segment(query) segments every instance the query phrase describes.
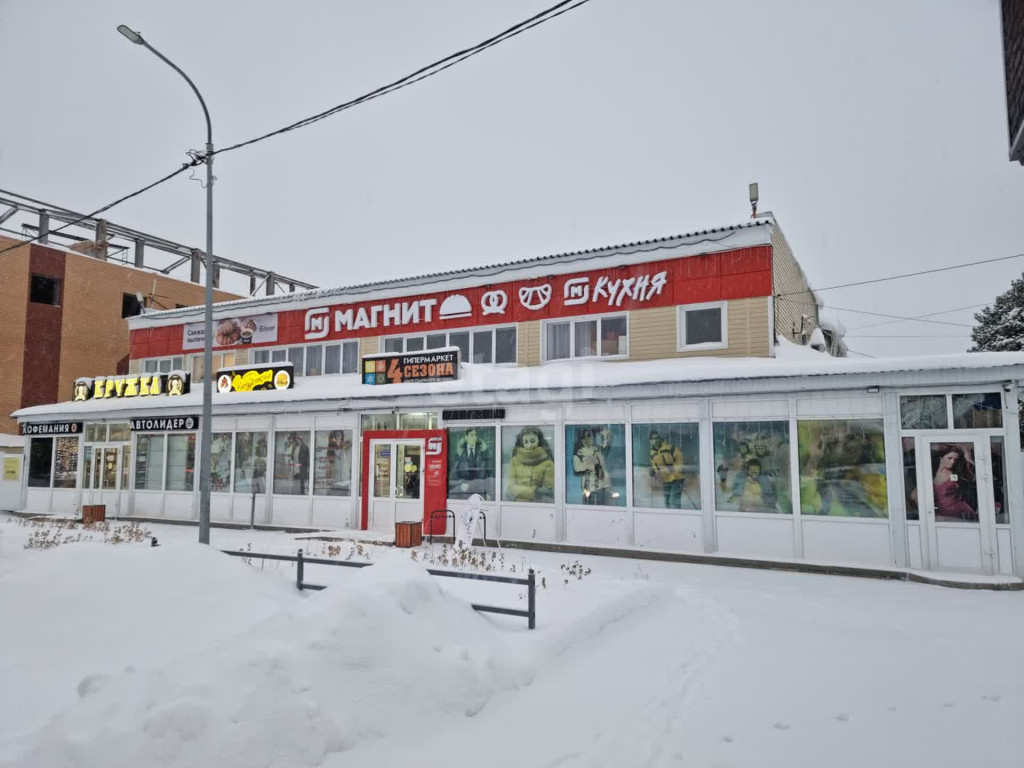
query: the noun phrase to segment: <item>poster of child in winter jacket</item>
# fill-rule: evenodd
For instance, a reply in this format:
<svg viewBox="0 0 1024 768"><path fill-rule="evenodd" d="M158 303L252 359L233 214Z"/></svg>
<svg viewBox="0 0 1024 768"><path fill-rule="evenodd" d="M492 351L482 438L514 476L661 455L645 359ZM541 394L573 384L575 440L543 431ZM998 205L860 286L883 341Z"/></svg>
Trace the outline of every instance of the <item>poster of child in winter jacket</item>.
<svg viewBox="0 0 1024 768"><path fill-rule="evenodd" d="M493 501L495 497L495 440L496 428L471 426L467 427L449 427L448 432L448 499L467 499L474 494L479 494L484 501Z"/></svg>
<svg viewBox="0 0 1024 768"><path fill-rule="evenodd" d="M600 506L626 506L625 429L624 424L603 424L599 425L576 425L566 426L566 503Z"/></svg>
<svg viewBox="0 0 1024 768"><path fill-rule="evenodd" d="M632 428L633 436L633 484L634 506L662 509L701 509L700 494L699 428L696 423L665 423L661 424L634 424Z"/></svg>
<svg viewBox="0 0 1024 768"><path fill-rule="evenodd" d="M715 502L717 511L731 511L792 514L792 495L790 487L789 422L779 421L761 422L720 422L713 425L715 477Z"/></svg>
<svg viewBox="0 0 1024 768"><path fill-rule="evenodd" d="M553 426L502 426L503 501L539 503L553 503L555 472L553 447L554 443Z"/></svg>

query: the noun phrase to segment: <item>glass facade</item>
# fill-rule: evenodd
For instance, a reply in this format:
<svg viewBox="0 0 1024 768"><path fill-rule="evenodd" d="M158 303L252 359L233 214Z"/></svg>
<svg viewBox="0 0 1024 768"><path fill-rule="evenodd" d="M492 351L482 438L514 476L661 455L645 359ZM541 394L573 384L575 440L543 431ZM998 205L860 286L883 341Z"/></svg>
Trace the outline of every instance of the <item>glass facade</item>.
<svg viewBox="0 0 1024 768"><path fill-rule="evenodd" d="M715 508L720 511L792 514L790 479L789 423L779 421L717 423L713 425L716 481Z"/></svg>
<svg viewBox="0 0 1024 768"><path fill-rule="evenodd" d="M475 494L479 494L486 502L495 500L496 468L496 427L468 427L453 427L448 429L448 497L452 499L466 499Z"/></svg>
<svg viewBox="0 0 1024 768"><path fill-rule="evenodd" d="M313 494L317 496L351 496L352 460L352 430L331 430L329 431L316 431L315 437L314 489Z"/></svg>
<svg viewBox="0 0 1024 768"><path fill-rule="evenodd" d="M882 419L801 421L797 425L801 513L811 515L888 518L888 507L883 428Z"/></svg>
<svg viewBox="0 0 1024 768"><path fill-rule="evenodd" d="M554 502L555 478L554 427L548 425L502 426L502 462L504 486L502 496L503 501L550 504Z"/></svg>
<svg viewBox="0 0 1024 768"><path fill-rule="evenodd" d="M210 487L212 492L230 492L232 472L231 470L233 441L231 433L218 432L211 435Z"/></svg>
<svg viewBox="0 0 1024 768"><path fill-rule="evenodd" d="M565 441L566 503L599 506L626 506L626 493L625 424L599 424L594 425L571 425L565 427Z"/></svg>
<svg viewBox="0 0 1024 768"><path fill-rule="evenodd" d="M632 428L633 506L648 508L697 510L701 508L699 435L699 425L695 423L633 423Z"/></svg>
<svg viewBox="0 0 1024 768"><path fill-rule="evenodd" d="M264 493L266 489L266 479L268 448L267 432L239 432L235 434L234 492L247 494L258 493Z"/></svg>
<svg viewBox="0 0 1024 768"><path fill-rule="evenodd" d="M275 435L273 493L284 495L305 495L309 493L310 463L310 433L306 431L277 431Z"/></svg>

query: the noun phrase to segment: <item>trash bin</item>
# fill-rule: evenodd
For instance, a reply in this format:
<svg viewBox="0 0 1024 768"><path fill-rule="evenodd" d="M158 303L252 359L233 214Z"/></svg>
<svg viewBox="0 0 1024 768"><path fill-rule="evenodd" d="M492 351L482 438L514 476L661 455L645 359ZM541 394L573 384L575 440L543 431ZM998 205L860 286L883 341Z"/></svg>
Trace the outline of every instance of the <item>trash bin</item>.
<svg viewBox="0 0 1024 768"><path fill-rule="evenodd" d="M408 548L420 546L422 539L422 522L418 521L409 521L405 522L396 522L395 527L396 538L395 539L395 547Z"/></svg>
<svg viewBox="0 0 1024 768"><path fill-rule="evenodd" d="M82 505L82 524L87 525L105 521L105 504L95 504L91 505Z"/></svg>

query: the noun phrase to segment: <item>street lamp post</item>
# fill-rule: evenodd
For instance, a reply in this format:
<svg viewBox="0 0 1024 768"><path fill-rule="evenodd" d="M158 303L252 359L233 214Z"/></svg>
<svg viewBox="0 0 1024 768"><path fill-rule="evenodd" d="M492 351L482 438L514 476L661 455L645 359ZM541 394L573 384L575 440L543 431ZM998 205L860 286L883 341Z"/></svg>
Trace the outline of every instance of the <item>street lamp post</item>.
<svg viewBox="0 0 1024 768"><path fill-rule="evenodd" d="M212 413L212 316L214 263L213 250L213 158L212 127L209 112L201 94L190 78L176 65L154 48L137 32L124 25L118 25L117 30L131 42L145 47L184 78L199 100L207 125L207 137L205 158L206 170L206 284L205 289L203 391L202 412L200 424L200 492L199 543L209 544L210 536L210 462Z"/></svg>

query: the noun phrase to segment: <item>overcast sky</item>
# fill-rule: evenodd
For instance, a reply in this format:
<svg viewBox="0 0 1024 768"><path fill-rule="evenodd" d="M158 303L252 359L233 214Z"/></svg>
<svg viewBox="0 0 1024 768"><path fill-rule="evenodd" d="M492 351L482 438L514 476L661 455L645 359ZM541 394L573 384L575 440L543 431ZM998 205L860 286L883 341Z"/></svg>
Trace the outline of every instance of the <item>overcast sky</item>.
<svg viewBox="0 0 1024 768"><path fill-rule="evenodd" d="M747 183L760 182L762 210L773 210L814 288L1024 252L1024 166L1008 163L998 0L777 1L594 0L586 5L424 82L304 129L216 158L215 252L328 287L633 241L737 222L748 218ZM192 76L209 104L218 147L244 140L349 99L530 16L554 0L379 0L375 2L148 2L108 0L0 0L0 67L4 82L0 132L0 187L77 210L90 211L171 171L205 140L205 126L195 97L173 71L114 31L121 22L133 27ZM914 316L988 302L1024 270L1024 258L965 270L821 294L831 307ZM185 175L108 213L112 221L200 247L204 244L204 192ZM899 323L856 329L885 319L842 311L852 349L877 356L967 349L972 310L935 317L957 325Z"/></svg>

